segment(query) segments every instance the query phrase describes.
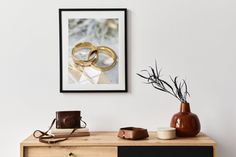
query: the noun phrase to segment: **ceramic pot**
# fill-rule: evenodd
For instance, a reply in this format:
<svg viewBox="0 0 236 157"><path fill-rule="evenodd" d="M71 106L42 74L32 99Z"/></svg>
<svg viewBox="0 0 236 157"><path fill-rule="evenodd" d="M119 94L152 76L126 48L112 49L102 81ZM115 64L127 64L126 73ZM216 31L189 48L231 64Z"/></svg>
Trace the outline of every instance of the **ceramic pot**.
<svg viewBox="0 0 236 157"><path fill-rule="evenodd" d="M198 117L196 114L192 113L191 112L189 103L185 102L186 103L181 103L180 108L180 112L173 115L171 122L171 127L176 128L176 135L180 137L192 137L197 135L200 131L200 122Z"/></svg>
<svg viewBox="0 0 236 157"><path fill-rule="evenodd" d="M171 128L158 128L157 131L157 135L156 133L157 138L164 140L168 140L176 138L176 130L177 129L173 128L169 127Z"/></svg>

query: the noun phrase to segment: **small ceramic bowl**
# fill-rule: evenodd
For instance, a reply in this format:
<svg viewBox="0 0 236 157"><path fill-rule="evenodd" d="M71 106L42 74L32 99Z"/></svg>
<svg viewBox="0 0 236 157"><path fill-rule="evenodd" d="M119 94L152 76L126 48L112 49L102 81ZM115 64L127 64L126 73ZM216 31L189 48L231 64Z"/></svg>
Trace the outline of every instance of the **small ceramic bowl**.
<svg viewBox="0 0 236 157"><path fill-rule="evenodd" d="M165 140L168 140L176 138L176 129L174 128L168 127L166 128L158 128L157 131L157 138Z"/></svg>

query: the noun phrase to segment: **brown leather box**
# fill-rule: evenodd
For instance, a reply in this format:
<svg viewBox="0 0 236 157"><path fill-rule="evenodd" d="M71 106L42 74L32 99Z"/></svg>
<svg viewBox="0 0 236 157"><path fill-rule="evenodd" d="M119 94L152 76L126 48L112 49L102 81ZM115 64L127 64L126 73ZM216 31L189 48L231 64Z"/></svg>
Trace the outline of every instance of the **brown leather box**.
<svg viewBox="0 0 236 157"><path fill-rule="evenodd" d="M136 140L144 139L148 137L149 137L147 129L142 128L130 127L126 127L124 128L120 128L119 132L118 133L118 137L125 139Z"/></svg>

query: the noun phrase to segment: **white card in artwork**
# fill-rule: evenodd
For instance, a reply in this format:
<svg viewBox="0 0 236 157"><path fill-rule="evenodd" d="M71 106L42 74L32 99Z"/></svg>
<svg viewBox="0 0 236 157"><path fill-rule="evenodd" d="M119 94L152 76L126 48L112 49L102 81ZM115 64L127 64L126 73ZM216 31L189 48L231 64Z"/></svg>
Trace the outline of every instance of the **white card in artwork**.
<svg viewBox="0 0 236 157"><path fill-rule="evenodd" d="M99 77L101 73L102 72L91 67L86 67L85 69L84 67L83 73L80 79L79 83L82 84L97 84L97 83L99 79Z"/></svg>

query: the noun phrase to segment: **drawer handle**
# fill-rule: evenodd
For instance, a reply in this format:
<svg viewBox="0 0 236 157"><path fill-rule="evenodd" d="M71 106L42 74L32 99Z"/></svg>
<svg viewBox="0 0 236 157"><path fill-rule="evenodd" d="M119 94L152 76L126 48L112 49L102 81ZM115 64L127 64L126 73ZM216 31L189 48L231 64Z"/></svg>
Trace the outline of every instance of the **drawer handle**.
<svg viewBox="0 0 236 157"><path fill-rule="evenodd" d="M73 156L74 155L71 151L69 154L69 156Z"/></svg>

